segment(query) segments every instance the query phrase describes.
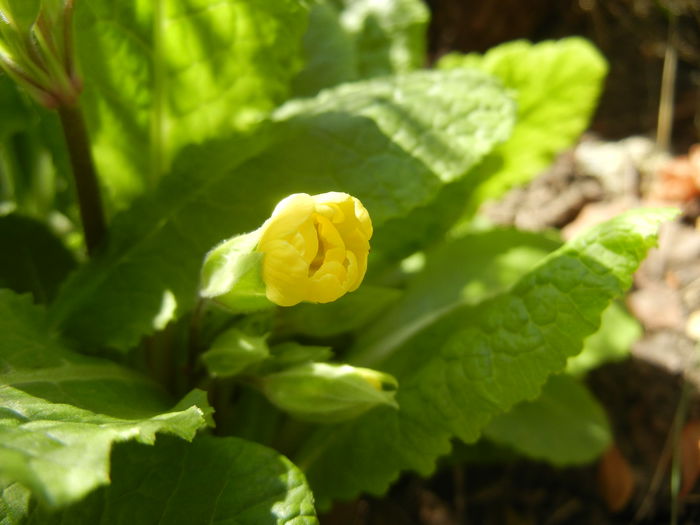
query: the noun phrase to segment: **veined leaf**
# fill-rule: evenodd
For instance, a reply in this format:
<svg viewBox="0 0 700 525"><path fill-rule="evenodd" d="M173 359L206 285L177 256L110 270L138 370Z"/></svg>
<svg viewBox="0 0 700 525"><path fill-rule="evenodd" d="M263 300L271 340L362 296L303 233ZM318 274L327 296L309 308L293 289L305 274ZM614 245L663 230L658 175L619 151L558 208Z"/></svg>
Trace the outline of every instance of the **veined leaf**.
<svg viewBox="0 0 700 525"><path fill-rule="evenodd" d="M495 150L470 176L477 186L469 202L469 211L473 214L480 203L487 199L495 198L514 185L525 183L548 165L555 154L570 146L585 129L596 104L607 69L606 61L595 48L584 39L574 37L565 39L534 44L524 41L516 41L500 45L484 54L446 55L439 63L440 68L476 68L493 74L515 92L518 104L518 119L512 135L508 141Z"/></svg>
<svg viewBox="0 0 700 525"><path fill-rule="evenodd" d="M191 441L197 429L205 425L206 397L198 396L197 404L170 411L167 397L148 379L108 361L79 355L68 350L61 341L50 333L43 311L31 304L29 298L17 296L5 290L0 292L0 479L19 482L30 489L35 497L49 507L58 507L77 501L98 486L109 482L109 454L113 442L135 439L143 443L153 444L156 432L168 432Z"/></svg>
<svg viewBox="0 0 700 525"><path fill-rule="evenodd" d="M168 171L172 161L182 147L255 126L288 96L289 82L300 66L300 42L306 24L307 10L304 0L140 0L116 3L110 0L76 2L76 47L85 83L85 92L82 99L87 114L97 168L117 205L124 205L145 188L151 187Z"/></svg>
<svg viewBox="0 0 700 525"><path fill-rule="evenodd" d="M39 508L30 515L27 525L46 525L99 523L106 525L129 523L133 525L150 525L156 523L172 525L208 525L223 523L242 525L313 525L317 523L312 495L301 472L286 458L260 445L240 439L199 436L191 444L174 438L159 437L154 447L148 447L134 443L121 444L115 447L112 458L111 484L62 512L48 515Z"/></svg>
<svg viewBox="0 0 700 525"><path fill-rule="evenodd" d="M509 134L514 107L498 83L480 72L456 70L444 72L418 72L399 77L348 84L323 92L317 98L291 102L276 112L271 142L264 152L250 159L265 146L258 134L246 141L224 141L188 151L158 191L115 220L107 250L75 275L63 289L52 308L53 320L70 334L93 347L103 344L126 350L163 322L188 310L195 300L202 256L219 240L258 228L279 201L290 193L344 191L358 197L369 211L375 228L433 198L441 185L469 169Z"/></svg>
<svg viewBox="0 0 700 525"><path fill-rule="evenodd" d="M466 442L474 442L493 416L509 409L516 403L537 397L549 374L563 370L568 357L580 351L584 339L597 329L602 314L612 299L630 287L633 273L648 249L655 244L658 224L673 217L676 212L669 210L636 210L599 226L554 252L520 280L509 293L502 294L477 305L463 305L448 309L408 339L396 341L391 353L372 366L395 375L401 386L397 395L400 411L376 409L352 422L335 428L317 430L298 453L296 462L306 473L322 506L332 499L352 497L362 490L381 495L402 470L411 469L425 475L433 470L436 458L450 451L450 438L456 437ZM347 461L348 451L352 451L352 462Z"/></svg>

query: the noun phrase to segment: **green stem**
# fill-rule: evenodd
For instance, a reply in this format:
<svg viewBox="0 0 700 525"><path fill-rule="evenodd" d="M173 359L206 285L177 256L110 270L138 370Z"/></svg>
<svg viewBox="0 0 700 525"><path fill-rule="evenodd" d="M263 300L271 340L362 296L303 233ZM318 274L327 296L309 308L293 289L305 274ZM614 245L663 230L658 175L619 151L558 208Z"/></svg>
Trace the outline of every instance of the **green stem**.
<svg viewBox="0 0 700 525"><path fill-rule="evenodd" d="M80 107L77 103L70 106L59 106L58 111L68 150L74 178L87 250L89 255L93 255L105 236L106 226L98 181L91 154L89 140L85 123Z"/></svg>

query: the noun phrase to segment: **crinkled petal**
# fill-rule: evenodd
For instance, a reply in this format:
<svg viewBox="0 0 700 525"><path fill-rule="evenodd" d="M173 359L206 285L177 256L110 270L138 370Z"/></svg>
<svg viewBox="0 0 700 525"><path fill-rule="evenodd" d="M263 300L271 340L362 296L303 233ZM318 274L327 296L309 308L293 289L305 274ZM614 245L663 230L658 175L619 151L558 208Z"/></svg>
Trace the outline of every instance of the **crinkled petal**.
<svg viewBox="0 0 700 525"><path fill-rule="evenodd" d="M282 306L292 306L306 299L309 293L308 264L297 250L290 244L283 240L272 240L267 243L263 263L263 279L266 284L266 295L270 301Z"/></svg>
<svg viewBox="0 0 700 525"><path fill-rule="evenodd" d="M313 302L324 303L331 302L336 300L347 292L346 273L345 267L341 263L335 262L328 262L309 279L309 297L306 299Z"/></svg>
<svg viewBox="0 0 700 525"><path fill-rule="evenodd" d="M291 195L282 200L276 207L271 217L262 225L262 233L259 245L263 246L267 241L285 238L295 233L303 226L305 222L310 221L315 208L314 200L310 195L303 193ZM264 247L260 250L265 251Z"/></svg>

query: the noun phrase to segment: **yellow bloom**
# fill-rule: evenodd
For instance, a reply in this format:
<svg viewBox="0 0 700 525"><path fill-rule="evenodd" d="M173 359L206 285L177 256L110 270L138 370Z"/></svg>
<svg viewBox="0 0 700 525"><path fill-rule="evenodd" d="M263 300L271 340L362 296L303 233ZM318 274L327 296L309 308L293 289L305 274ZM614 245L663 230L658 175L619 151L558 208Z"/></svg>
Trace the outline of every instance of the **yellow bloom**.
<svg viewBox="0 0 700 525"><path fill-rule="evenodd" d="M312 196L305 194L294 194L282 200L276 207L271 217L263 224L257 250L264 254L262 274L266 287L266 295L269 300L281 306L291 306L303 301L323 303L334 301L346 293L356 290L363 280L366 270L372 226L369 214L359 200L345 193L331 192Z"/></svg>

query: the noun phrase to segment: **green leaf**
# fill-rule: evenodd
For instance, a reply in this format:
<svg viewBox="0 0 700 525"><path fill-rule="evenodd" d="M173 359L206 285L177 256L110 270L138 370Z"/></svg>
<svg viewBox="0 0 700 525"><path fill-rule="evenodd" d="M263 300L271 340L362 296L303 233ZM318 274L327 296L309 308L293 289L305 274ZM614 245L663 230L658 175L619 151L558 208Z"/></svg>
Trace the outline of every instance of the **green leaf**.
<svg viewBox="0 0 700 525"><path fill-rule="evenodd" d="M0 237L2 244L0 251L0 288L9 288L20 293L31 292L37 302L48 302L53 298L59 285L76 264L72 255L59 240L49 230L45 225L33 219L16 214L0 216Z"/></svg>
<svg viewBox="0 0 700 525"><path fill-rule="evenodd" d="M280 371L295 366L311 362L320 362L332 360L333 353L330 347L322 346L313 346L305 345L292 341L288 341L274 346L270 350L272 354L272 359L264 365L263 372L273 372Z"/></svg>
<svg viewBox="0 0 700 525"><path fill-rule="evenodd" d="M497 197L512 186L525 183L548 165L555 154L570 146L585 129L596 104L607 69L605 59L587 40L576 37L555 41L548 41L534 44L524 41L516 41L500 45L483 55L448 55L439 62L439 68L477 68L495 75L508 87L515 90L518 104L518 119L512 135L508 141L494 151L470 177L481 183L475 190L469 202L469 209L473 213L482 201Z"/></svg>
<svg viewBox="0 0 700 525"><path fill-rule="evenodd" d="M350 357L351 361L373 366L381 359L384 352L388 352L427 326L446 311L460 304L477 304L506 290L561 244L558 240L539 233L525 232L512 229L496 229L471 233L444 243L425 253L425 267L410 279L405 292L399 301L381 315L359 335Z"/></svg>
<svg viewBox="0 0 700 525"><path fill-rule="evenodd" d="M30 492L24 487L17 483L9 483L5 485L0 481L0 525L20 525L24 523L29 504Z"/></svg>
<svg viewBox="0 0 700 525"><path fill-rule="evenodd" d="M242 525L313 525L317 523L312 495L301 472L287 459L268 448L241 439L200 436L190 444L174 438L160 437L153 448L133 443L118 445L112 455L111 485L91 495L84 501L59 513L48 515L38 508L30 517L28 524L54 525L70 523L79 524L98 523L106 525L129 523L133 525L149 525L157 523L172 525L207 525L222 523Z"/></svg>
<svg viewBox="0 0 700 525"><path fill-rule="evenodd" d="M114 221L108 249L78 273L63 288L52 309L54 322L93 348L101 343L125 350L154 329L154 321L166 305L173 318L189 309L195 299L202 258L208 249L222 239L258 228L284 196L302 191L311 194L342 190L359 198L368 210L377 229L390 218L402 215L434 197L441 185L468 170L509 134L514 106L500 86L484 73L458 70L445 72L417 72L405 76L348 84L326 91L314 99L290 102L276 113L270 146L261 154L238 166L235 160L249 158L266 146L260 137L215 143L188 150L157 192Z"/></svg>
<svg viewBox="0 0 700 525"><path fill-rule="evenodd" d="M10 22L10 25L16 27L20 33L28 31L30 27L35 21L39 12L40 0L0 0L0 9L5 13L4 22Z"/></svg>
<svg viewBox="0 0 700 525"><path fill-rule="evenodd" d="M302 0L268 0L264 2L248 0L140 0L116 4L110 0L76 2L76 48L86 87L82 99L93 141L93 151L99 171L117 205L124 205L145 188L153 187L158 179L168 171L175 156L186 145L254 127L288 96L290 80L300 66L300 42L306 24L307 10Z"/></svg>
<svg viewBox="0 0 700 525"><path fill-rule="evenodd" d="M419 68L424 64L426 53L426 35L429 18L429 10L421 0L390 0L379 2L372 0L339 0L340 8L340 21L345 31L351 36L356 48L359 78L368 78L396 73L405 73Z"/></svg>
<svg viewBox="0 0 700 525"><path fill-rule="evenodd" d="M641 324L618 303L613 303L603 314L600 329L585 341L583 349L580 354L570 358L567 363L566 372L575 376L581 376L605 363L623 360L628 357L632 346L643 334Z"/></svg>
<svg viewBox="0 0 700 525"><path fill-rule="evenodd" d="M213 343L210 349L200 356L210 375L217 377L232 377L241 373L247 368L264 360L269 357L270 353L265 337L250 335L234 327L221 334Z"/></svg>
<svg viewBox="0 0 700 525"><path fill-rule="evenodd" d="M333 423L353 419L375 407L383 405L398 408L394 398L398 385L392 376L371 369L354 367L344 364L314 363L306 363L278 372L266 375L261 380L262 391L271 403L300 420L321 423Z"/></svg>
<svg viewBox="0 0 700 525"><path fill-rule="evenodd" d="M383 355L383 361L373 366L395 375L401 386L397 395L400 411L378 408L348 424L315 431L297 455L296 463L305 471L322 507L332 499L353 497L361 490L381 495L402 470L410 469L426 475L433 471L436 458L450 451L450 439L454 437L473 443L493 417L520 402L537 396L549 375L563 370L567 358L579 352L584 339L597 329L602 313L611 301L630 286L633 273L649 248L655 244L658 225L677 213L670 210L635 210L597 227L554 252L521 279L510 291L476 305L460 305L444 310L411 337L397 344L390 355ZM347 460L347 450L353 450L352 461Z"/></svg>
<svg viewBox="0 0 700 525"><path fill-rule="evenodd" d="M502 445L508 445L520 453L539 460L545 460L559 466L586 463L592 461L605 451L612 441L611 431L604 410L584 385L566 374L551 376L537 399L518 404L508 412L495 417L484 430L484 436Z"/></svg>
<svg viewBox="0 0 700 525"><path fill-rule="evenodd" d="M313 4L309 17L309 24L303 39L303 53L305 61L305 66L293 80L293 92L296 97L312 96L316 94L322 89L332 87L342 83L358 80L356 48L351 38L344 30L341 24L339 11L331 4L324 0Z"/></svg>
<svg viewBox="0 0 700 525"><path fill-rule="evenodd" d="M109 361L83 356L72 352L50 332L43 311L32 304L28 298L3 290L0 294L0 478L19 482L32 490L34 496L47 506L55 508L79 500L96 487L109 482L109 454L113 442L135 439L143 443L153 443L156 432L168 432L189 440L204 423L203 410L193 405L170 411L167 397L154 383L138 374Z"/></svg>
<svg viewBox="0 0 700 525"><path fill-rule="evenodd" d="M332 87L342 83L386 75L406 73L417 69L424 64L426 53L426 37L429 12L421 0L386 0L380 3L369 0L320 0L313 7L310 15L309 26L303 40L305 67L294 80L294 91L297 96L313 96L323 89Z"/></svg>

